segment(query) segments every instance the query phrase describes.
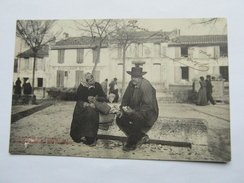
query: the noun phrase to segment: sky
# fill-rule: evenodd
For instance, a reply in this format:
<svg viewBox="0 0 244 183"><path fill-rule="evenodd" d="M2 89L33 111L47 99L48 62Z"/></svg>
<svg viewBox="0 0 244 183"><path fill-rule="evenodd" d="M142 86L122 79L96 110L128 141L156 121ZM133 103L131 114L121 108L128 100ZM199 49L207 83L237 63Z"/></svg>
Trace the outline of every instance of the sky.
<svg viewBox="0 0 244 183"><path fill-rule="evenodd" d="M180 29L180 35L199 35L218 34L226 34L226 28L227 22L225 18L218 18L218 19L215 24L211 23L212 24L194 24L194 22L199 22L203 19L195 19L184 18L180 19L134 19L137 20L137 25L142 28L146 29L150 31L157 31L161 30L166 31L171 31L175 29ZM73 37L77 36L81 36L79 30L78 32L76 26L73 20L60 20L62 19L58 20L55 26L55 30L60 30L61 28L64 32L69 33L69 36Z"/></svg>

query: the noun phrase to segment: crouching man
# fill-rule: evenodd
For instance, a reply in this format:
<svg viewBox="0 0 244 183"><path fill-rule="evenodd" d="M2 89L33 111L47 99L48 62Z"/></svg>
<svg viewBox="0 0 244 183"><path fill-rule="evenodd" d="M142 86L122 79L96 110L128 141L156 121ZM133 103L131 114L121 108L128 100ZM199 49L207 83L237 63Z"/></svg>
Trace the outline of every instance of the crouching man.
<svg viewBox="0 0 244 183"><path fill-rule="evenodd" d="M132 67L131 71L126 72L131 75L131 81L130 81L123 97L119 112L116 119L116 122L120 129L126 134L128 138L126 143L123 148L124 151L129 151L134 150L139 147L144 143L146 143L149 139L148 135L146 134L154 124L158 117L158 111L159 113L158 106L156 96L156 91L149 81L141 77L147 72L142 72L142 68L138 67Z"/></svg>

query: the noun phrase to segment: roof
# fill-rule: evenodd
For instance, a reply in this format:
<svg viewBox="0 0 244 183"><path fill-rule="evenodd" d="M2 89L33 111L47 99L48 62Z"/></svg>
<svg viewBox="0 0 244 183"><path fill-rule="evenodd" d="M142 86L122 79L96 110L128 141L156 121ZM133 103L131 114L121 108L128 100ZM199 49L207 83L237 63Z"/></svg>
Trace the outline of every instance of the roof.
<svg viewBox="0 0 244 183"><path fill-rule="evenodd" d="M41 58L50 56L49 55L49 47L50 46L46 45L44 46L38 51L37 56L37 57ZM17 57L22 58L27 58L34 57L34 52L30 49L27 50L23 52L18 54Z"/></svg>
<svg viewBox="0 0 244 183"><path fill-rule="evenodd" d="M132 41L140 43L144 43L151 42L149 43L160 42L164 42L171 36L173 32L169 32L155 31L135 31L137 32L133 32L129 33L129 36L133 39ZM118 43L118 40L122 38L120 38L115 36L113 36L111 40L111 43Z"/></svg>
<svg viewBox="0 0 244 183"><path fill-rule="evenodd" d="M186 35L187 36L181 35L176 38L175 41L171 41L169 44L169 46L183 45L187 45L204 44L202 45L211 44L227 44L228 40L227 39L227 35L196 35L192 36Z"/></svg>
<svg viewBox="0 0 244 183"><path fill-rule="evenodd" d="M100 41L98 37L94 39L95 38L84 36L81 37L68 37L57 42L56 43L56 44L51 46L51 49L67 49L84 48L92 48L96 46L96 42ZM108 43L108 41L106 38L103 42L102 48L103 47L107 47Z"/></svg>

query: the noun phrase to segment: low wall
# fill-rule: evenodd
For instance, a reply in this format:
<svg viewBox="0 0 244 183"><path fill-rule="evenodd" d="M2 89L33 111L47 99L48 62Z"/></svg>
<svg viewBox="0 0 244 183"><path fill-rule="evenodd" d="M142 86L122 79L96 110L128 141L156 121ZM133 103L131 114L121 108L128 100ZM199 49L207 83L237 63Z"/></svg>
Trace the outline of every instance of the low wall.
<svg viewBox="0 0 244 183"><path fill-rule="evenodd" d="M196 96L195 97L196 93L193 90L192 85L169 85L168 94L169 92L172 96L174 101L177 102L192 102L194 101Z"/></svg>

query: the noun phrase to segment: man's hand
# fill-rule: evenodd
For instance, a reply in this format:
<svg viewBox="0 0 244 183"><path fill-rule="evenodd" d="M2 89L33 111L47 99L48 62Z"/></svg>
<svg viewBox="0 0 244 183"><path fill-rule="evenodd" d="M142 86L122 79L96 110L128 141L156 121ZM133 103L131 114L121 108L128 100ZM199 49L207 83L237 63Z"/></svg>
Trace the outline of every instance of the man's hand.
<svg viewBox="0 0 244 183"><path fill-rule="evenodd" d="M133 114L135 111L128 106L123 106L122 108L125 113L129 115Z"/></svg>
<svg viewBox="0 0 244 183"><path fill-rule="evenodd" d="M86 102L84 102L83 105L83 107L87 107L91 105L90 104Z"/></svg>
<svg viewBox="0 0 244 183"><path fill-rule="evenodd" d="M129 107L126 108L128 109L124 112L130 115L134 113L135 111Z"/></svg>

